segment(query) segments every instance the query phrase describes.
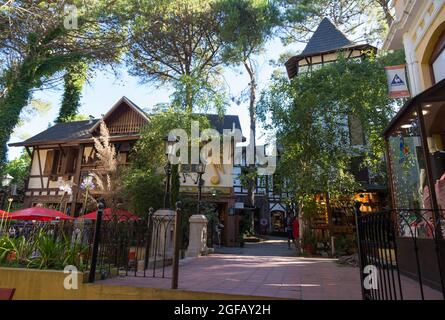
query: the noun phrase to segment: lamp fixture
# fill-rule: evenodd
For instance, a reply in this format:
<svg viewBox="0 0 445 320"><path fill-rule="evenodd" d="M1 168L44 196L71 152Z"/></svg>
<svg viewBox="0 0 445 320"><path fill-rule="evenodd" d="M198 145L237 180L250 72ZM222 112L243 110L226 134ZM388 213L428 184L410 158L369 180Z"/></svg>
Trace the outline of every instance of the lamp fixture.
<svg viewBox="0 0 445 320"><path fill-rule="evenodd" d="M5 187L9 186L13 179L13 177L9 174L5 175L2 179L2 186Z"/></svg>
<svg viewBox="0 0 445 320"><path fill-rule="evenodd" d="M423 110L422 113L422 115L427 115L431 112L428 110ZM415 112L414 111L413 116L417 117L417 112Z"/></svg>

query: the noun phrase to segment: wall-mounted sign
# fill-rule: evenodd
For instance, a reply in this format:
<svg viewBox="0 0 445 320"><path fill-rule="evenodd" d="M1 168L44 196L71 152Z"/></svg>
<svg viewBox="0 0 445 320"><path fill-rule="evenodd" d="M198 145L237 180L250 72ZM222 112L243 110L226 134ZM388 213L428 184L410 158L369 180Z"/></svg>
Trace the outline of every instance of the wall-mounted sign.
<svg viewBox="0 0 445 320"><path fill-rule="evenodd" d="M385 67L385 71L386 71L389 94L391 98L395 98L410 97L410 93L406 77L406 65L400 65L398 66L391 66Z"/></svg>

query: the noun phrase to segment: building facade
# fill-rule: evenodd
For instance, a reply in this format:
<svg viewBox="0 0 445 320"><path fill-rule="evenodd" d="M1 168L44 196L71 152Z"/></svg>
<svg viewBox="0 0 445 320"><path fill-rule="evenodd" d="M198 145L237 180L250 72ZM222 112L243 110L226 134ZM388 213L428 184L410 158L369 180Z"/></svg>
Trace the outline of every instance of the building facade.
<svg viewBox="0 0 445 320"><path fill-rule="evenodd" d="M377 49L369 44L351 42L328 18L324 18L301 54L291 57L285 64L289 80L308 72L312 72L337 61L340 56L352 60L361 61L366 58L369 52L376 53ZM356 200L363 203L361 210L366 213L379 211L386 206L387 187L375 183L373 173L367 168L360 167L364 156L358 153L352 160L350 170L361 185L355 196ZM325 214L315 221L313 228L324 235L329 230L331 234L337 234L352 233L355 227L353 213L349 206L344 204L340 201L330 201L329 195L321 194L316 196L318 202L326 208ZM365 150L367 141L362 125L358 119L352 116L348 116L344 124L348 131L350 147L356 150Z"/></svg>
<svg viewBox="0 0 445 320"><path fill-rule="evenodd" d="M406 56L407 70L411 94L411 99L401 108L385 131L388 167L394 214L394 218L397 223L397 233L398 261L400 270L406 274L414 276L420 268L423 282L438 288L445 279L445 244L444 240L445 232L445 99L445 0L397 0L393 2L396 16L384 45L385 49L395 50L404 49ZM413 248L412 236L417 238L417 253ZM417 256L420 262L415 263Z"/></svg>
<svg viewBox="0 0 445 320"><path fill-rule="evenodd" d="M105 122L110 134L110 142L115 146L119 165L129 165L131 151L140 137L140 129L151 120L149 116L135 104L123 96L101 119L94 119L57 124L23 142L11 144L12 147L24 147L32 159L25 189L24 207L30 207L40 205L57 209L61 208L70 215L77 216L83 213L84 193L80 189L82 182L92 171L98 167L93 138L99 136L100 121ZM202 201L214 203L217 209L218 219L225 225L222 242L227 245L236 245L238 241L239 217L234 214L235 198L233 183L234 168L233 163L220 165L208 164L203 176L204 184L202 190L203 196ZM226 115L222 117L210 114L206 115L212 128L222 134L224 130L241 129L240 122L238 116ZM190 175L180 175L180 191L183 195L196 198L198 186ZM91 190L91 196L99 197L101 191Z"/></svg>

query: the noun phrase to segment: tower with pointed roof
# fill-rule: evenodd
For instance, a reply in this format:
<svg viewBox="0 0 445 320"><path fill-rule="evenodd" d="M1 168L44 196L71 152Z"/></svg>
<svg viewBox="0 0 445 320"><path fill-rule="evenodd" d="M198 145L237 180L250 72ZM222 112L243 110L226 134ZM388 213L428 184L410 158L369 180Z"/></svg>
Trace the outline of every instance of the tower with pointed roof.
<svg viewBox="0 0 445 320"><path fill-rule="evenodd" d="M300 74L315 70L327 64L335 62L338 58L338 54L342 54L349 59L362 59L364 56L364 51L373 50L371 51L377 52L376 48L368 44L355 43L348 39L346 35L341 32L328 18L324 18L311 38L303 51L298 55L292 57L285 64L289 78L291 79Z"/></svg>

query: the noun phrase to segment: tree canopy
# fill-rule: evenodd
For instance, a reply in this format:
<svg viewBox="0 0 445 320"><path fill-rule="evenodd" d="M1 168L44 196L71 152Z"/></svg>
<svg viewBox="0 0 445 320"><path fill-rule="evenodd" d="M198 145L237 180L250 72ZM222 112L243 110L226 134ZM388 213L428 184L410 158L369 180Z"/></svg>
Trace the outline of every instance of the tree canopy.
<svg viewBox="0 0 445 320"><path fill-rule="evenodd" d="M129 0L127 6L121 14L126 21L129 31L127 63L130 73L140 78L141 82L161 85L168 84L172 86L177 94L173 95L173 102L190 112L207 103L218 109L224 107L223 100L223 93L219 88L223 85L218 78L221 65L223 61L221 53L222 42L219 36L219 27L214 8L215 1L205 0ZM203 95L207 101L200 99Z"/></svg>
<svg viewBox="0 0 445 320"><path fill-rule="evenodd" d="M307 42L320 23L323 18L327 17L339 28L355 42L363 42L374 43L379 40L392 22L393 18L390 8L390 0L284 0L280 0L284 15L284 25L282 37L285 43Z"/></svg>
<svg viewBox="0 0 445 320"><path fill-rule="evenodd" d="M0 5L0 139L0 163L4 163L7 149L6 144L14 128L18 123L21 111L28 103L32 97L32 90L52 84L60 78L59 74L68 66L86 58L97 63L108 63L116 61L120 53L119 44L123 35L113 16L109 14L108 6L114 1L101 0L95 1L93 5L86 7L87 3L83 1L56 1L23 0L19 1L8 1ZM74 14L68 16L64 6L68 4L76 5L78 9Z"/></svg>

